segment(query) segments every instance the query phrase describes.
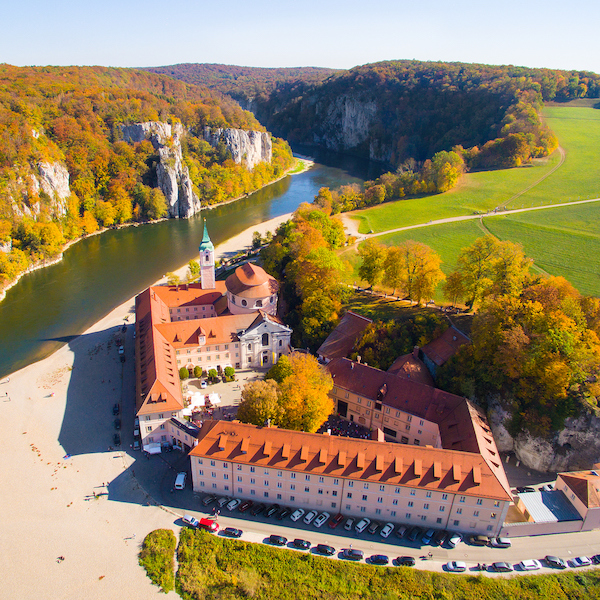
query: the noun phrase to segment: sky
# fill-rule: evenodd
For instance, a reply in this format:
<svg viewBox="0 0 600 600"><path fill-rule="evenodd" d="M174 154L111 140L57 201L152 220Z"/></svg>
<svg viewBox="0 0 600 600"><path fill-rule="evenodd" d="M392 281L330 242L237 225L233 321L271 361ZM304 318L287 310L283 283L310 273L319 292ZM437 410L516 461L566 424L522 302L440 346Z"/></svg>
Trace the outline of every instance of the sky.
<svg viewBox="0 0 600 600"><path fill-rule="evenodd" d="M225 0L208 2L204 0L104 0L91 3L84 0L24 0L3 5L0 27L0 62L16 65L95 65L129 67L161 66L179 63L216 63L261 67L288 67L313 66L346 69L358 65L385 60L409 59L525 66L600 72L600 0L526 0L519 2L500 2L496 0L295 0Z"/></svg>

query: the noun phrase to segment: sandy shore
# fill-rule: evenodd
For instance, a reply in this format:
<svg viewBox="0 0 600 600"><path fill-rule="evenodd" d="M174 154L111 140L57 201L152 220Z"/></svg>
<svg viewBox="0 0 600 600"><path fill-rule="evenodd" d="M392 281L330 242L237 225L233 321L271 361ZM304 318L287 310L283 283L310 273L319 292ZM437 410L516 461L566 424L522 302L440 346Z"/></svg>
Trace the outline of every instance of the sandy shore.
<svg viewBox="0 0 600 600"><path fill-rule="evenodd" d="M148 532L160 527L175 529L176 515L153 504L131 472L139 455L128 450L110 451L105 443L113 436L111 408L125 393L132 394L133 368L123 369L117 358L116 339L125 320L133 321L133 297L49 357L12 374L0 383L0 405L7 428L3 436L0 507L0 564L3 574L2 597L11 600L35 598L69 600L164 598L138 565L139 544ZM291 215L284 215L251 228L216 248L216 256L221 257L249 247L254 231L271 232ZM185 264L177 271L184 277L187 269ZM165 597L178 598L173 591ZM129 427L123 414L123 428Z"/></svg>

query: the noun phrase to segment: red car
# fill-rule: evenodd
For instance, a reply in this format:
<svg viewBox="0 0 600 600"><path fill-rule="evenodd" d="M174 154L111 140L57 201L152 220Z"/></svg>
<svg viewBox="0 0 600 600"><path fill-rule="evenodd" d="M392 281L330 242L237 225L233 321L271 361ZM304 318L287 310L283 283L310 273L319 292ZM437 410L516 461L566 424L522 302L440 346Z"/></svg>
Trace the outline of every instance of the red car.
<svg viewBox="0 0 600 600"><path fill-rule="evenodd" d="M238 508L238 511L242 513L246 511L253 506L253 501L249 500L245 500Z"/></svg>
<svg viewBox="0 0 600 600"><path fill-rule="evenodd" d="M344 518L344 516L340 513L339 513L333 517L329 522L329 527L333 529L337 527Z"/></svg>
<svg viewBox="0 0 600 600"><path fill-rule="evenodd" d="M215 533L219 530L219 526L217 522L218 521L205 518L201 518L198 522L197 527L205 529L210 532Z"/></svg>

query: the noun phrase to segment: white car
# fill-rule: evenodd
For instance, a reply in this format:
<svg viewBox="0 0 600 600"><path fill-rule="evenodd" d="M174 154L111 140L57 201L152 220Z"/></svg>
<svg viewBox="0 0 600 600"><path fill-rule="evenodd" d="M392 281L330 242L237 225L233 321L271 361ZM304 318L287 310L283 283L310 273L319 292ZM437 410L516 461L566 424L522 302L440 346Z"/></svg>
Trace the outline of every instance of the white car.
<svg viewBox="0 0 600 600"><path fill-rule="evenodd" d="M590 558L586 556L580 556L571 560L573 567L577 567L590 566L592 563Z"/></svg>
<svg viewBox="0 0 600 600"><path fill-rule="evenodd" d="M201 389L206 389L207 387L207 382L204 380L202 380L200 384Z"/></svg>
<svg viewBox="0 0 600 600"><path fill-rule="evenodd" d="M299 520L305 513L306 512L302 509L296 509L292 514L290 518L293 522L295 522Z"/></svg>
<svg viewBox="0 0 600 600"><path fill-rule="evenodd" d="M184 523L189 525L192 527L198 527L199 521L194 517L190 515L186 514L182 519Z"/></svg>
<svg viewBox="0 0 600 600"><path fill-rule="evenodd" d="M537 570L541 569L541 563L537 560L533 559L531 560L524 560L519 563L520 568L524 571Z"/></svg>
<svg viewBox="0 0 600 600"><path fill-rule="evenodd" d="M511 541L509 538L505 537L494 537L490 539L490 546L500 548L507 548L511 547Z"/></svg>
<svg viewBox="0 0 600 600"><path fill-rule="evenodd" d="M394 524L392 523L386 523L385 525L380 532L380 536L383 538L388 538L391 533L393 532L394 528Z"/></svg>
<svg viewBox="0 0 600 600"><path fill-rule="evenodd" d="M119 346L118 353L119 355L123 355L124 353L124 348L121 344L121 346Z"/></svg>
<svg viewBox="0 0 600 600"><path fill-rule="evenodd" d="M226 507L229 511L233 511L234 510L241 504L241 500L239 499L232 499L227 503Z"/></svg>
<svg viewBox="0 0 600 600"><path fill-rule="evenodd" d="M348 518L345 523L344 525L344 529L347 531L351 531L353 527L354 523L354 518Z"/></svg>
<svg viewBox="0 0 600 600"><path fill-rule="evenodd" d="M314 520L318 513L315 510L311 510L311 511L307 513L303 520L304 524L309 524Z"/></svg>
<svg viewBox="0 0 600 600"><path fill-rule="evenodd" d="M450 537L447 542L447 545L451 548L455 548L458 543L462 541L462 537L463 536L458 533L452 533Z"/></svg>
<svg viewBox="0 0 600 600"><path fill-rule="evenodd" d="M453 572L462 572L466 571L466 563L462 561L449 561L445 566L448 571Z"/></svg>
<svg viewBox="0 0 600 600"><path fill-rule="evenodd" d="M313 523L314 526L318 528L322 526L330 517L331 516L328 512L324 512L320 514L316 518Z"/></svg>
<svg viewBox="0 0 600 600"><path fill-rule="evenodd" d="M363 518L362 520L358 522L355 528L356 533L361 533L368 527L371 522L371 520L367 518Z"/></svg>

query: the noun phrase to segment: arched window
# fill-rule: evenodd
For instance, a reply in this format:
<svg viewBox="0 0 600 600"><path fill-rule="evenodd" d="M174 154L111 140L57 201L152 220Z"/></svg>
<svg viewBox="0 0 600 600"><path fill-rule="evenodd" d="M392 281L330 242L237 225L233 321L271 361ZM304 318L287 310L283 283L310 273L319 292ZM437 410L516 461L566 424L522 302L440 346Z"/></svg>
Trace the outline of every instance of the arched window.
<svg viewBox="0 0 600 600"><path fill-rule="evenodd" d="M243 307L244 305L244 307L247 306L247 301L244 299L243 298L241 303Z"/></svg>
<svg viewBox="0 0 600 600"><path fill-rule="evenodd" d="M268 333L264 333L262 336L262 345L264 346L268 346L269 344L269 335Z"/></svg>

